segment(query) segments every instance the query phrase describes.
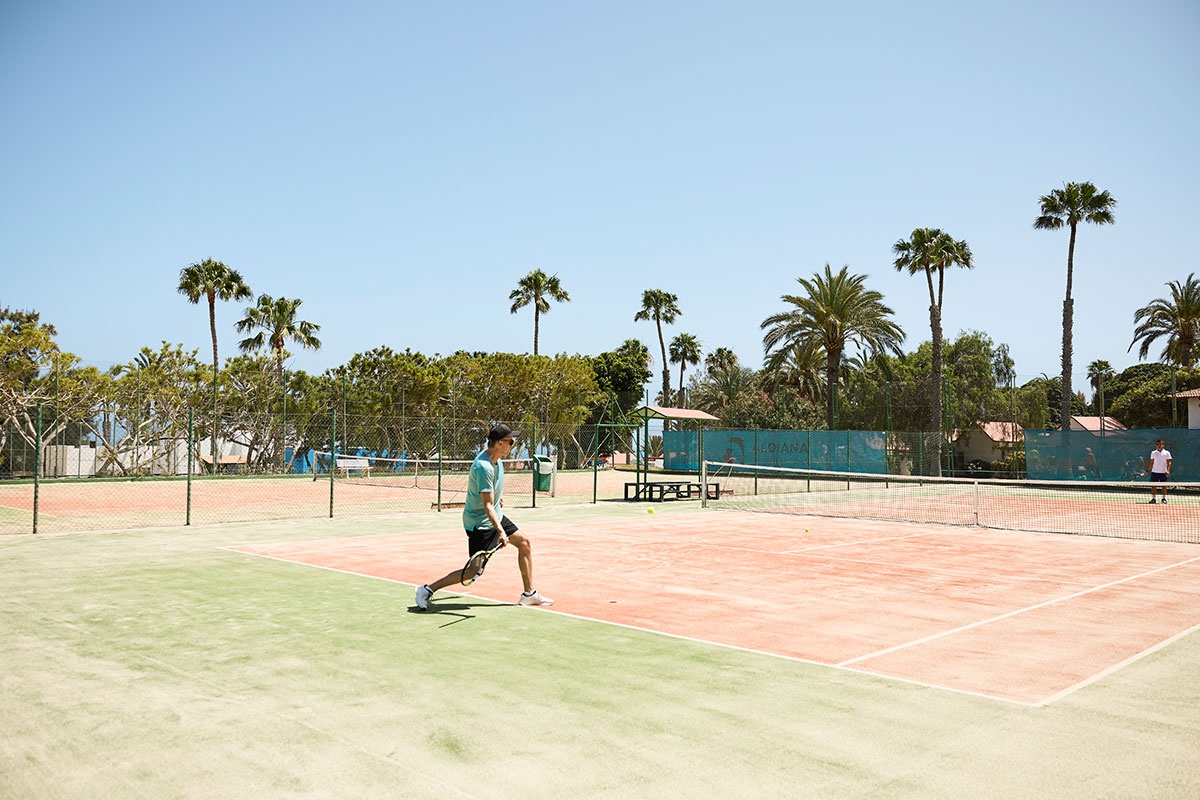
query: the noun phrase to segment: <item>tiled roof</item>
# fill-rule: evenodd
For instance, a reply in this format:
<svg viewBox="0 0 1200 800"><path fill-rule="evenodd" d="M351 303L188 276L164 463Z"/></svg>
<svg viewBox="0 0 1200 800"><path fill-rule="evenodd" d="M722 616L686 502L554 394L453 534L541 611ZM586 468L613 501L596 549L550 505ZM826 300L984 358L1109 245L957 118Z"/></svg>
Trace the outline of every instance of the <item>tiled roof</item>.
<svg viewBox="0 0 1200 800"><path fill-rule="evenodd" d="M1078 425L1080 429L1090 431L1101 431L1101 416L1086 416L1072 415L1071 420ZM1115 419L1106 415L1103 419L1103 430L1127 430L1126 426Z"/></svg>

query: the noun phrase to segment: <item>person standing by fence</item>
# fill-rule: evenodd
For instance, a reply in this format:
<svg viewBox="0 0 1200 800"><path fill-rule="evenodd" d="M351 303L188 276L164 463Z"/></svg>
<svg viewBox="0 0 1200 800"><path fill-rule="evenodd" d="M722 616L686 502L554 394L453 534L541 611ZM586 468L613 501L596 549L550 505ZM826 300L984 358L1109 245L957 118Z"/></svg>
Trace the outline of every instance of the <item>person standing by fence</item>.
<svg viewBox="0 0 1200 800"><path fill-rule="evenodd" d="M1158 488L1161 492L1163 505L1167 503L1167 486L1172 464L1172 457L1170 451L1164 449L1164 440L1158 439L1154 450L1150 452L1149 463L1145 472L1150 476L1151 486L1151 495L1150 504L1156 504L1156 484L1162 484Z"/></svg>

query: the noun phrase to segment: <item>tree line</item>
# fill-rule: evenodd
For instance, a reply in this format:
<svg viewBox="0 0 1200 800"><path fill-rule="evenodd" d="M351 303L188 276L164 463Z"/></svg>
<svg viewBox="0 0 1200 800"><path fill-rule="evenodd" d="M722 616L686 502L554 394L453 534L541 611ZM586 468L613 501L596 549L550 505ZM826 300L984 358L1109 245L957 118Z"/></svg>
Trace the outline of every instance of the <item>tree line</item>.
<svg viewBox="0 0 1200 800"><path fill-rule="evenodd" d="M924 279L929 295L930 339L908 354L901 349L906 338L882 296L847 266L797 278L798 291L780 296L785 308L763 320L763 369L746 369L732 350L717 345L706 354L697 335L682 331L669 340L667 331L682 315L677 295L662 289L645 289L632 320L653 322L662 376L656 402L707 410L729 427L919 430L946 432L985 420L1012 420L1028 428L1056 427L1074 413L1107 413L1133 426L1169 424L1168 392L1200 384L1195 368L1200 352L1200 284L1194 276L1167 284L1171 293L1136 310L1132 343L1144 360L1155 341L1165 341L1159 364L1139 364L1117 375L1106 360L1088 365L1091 401L1071 386L1074 254L1080 224L1114 224L1115 198L1089 183L1069 184L1040 198L1035 229L1069 229L1063 322L1062 375L1037 377L1018 386L1008 348L973 330L947 343L942 329L944 284L950 269L975 267L970 245L937 228L919 228L893 245L894 269ZM134 360L101 373L58 347L54 325L42 322L37 312L0 309L0 435L33 439L35 422L31 410L40 402L55 409L51 429L70 420L99 419L86 434L107 441L116 430L150 439L141 419L177 426L183 410L199 411L215 454L219 421L231 414L290 413L294 417L340 407L344 414L521 420L534 418L574 424L621 416L640 403L653 358L648 347L634 338L599 356L540 356L540 321L554 303L572 300L558 276L533 269L510 294L511 313L533 308L533 355L459 353L443 358L377 347L319 375L284 370L289 346L318 350L320 325L300 318L302 300L255 293L237 270L210 258L181 269L176 289L192 304L205 303L212 348L211 364L201 363L196 352L164 341L159 349L143 348ZM239 355L221 364L215 310L217 302L253 301L237 324ZM256 432L252 447L280 458L289 432L279 428ZM685 383L688 368L704 366Z"/></svg>

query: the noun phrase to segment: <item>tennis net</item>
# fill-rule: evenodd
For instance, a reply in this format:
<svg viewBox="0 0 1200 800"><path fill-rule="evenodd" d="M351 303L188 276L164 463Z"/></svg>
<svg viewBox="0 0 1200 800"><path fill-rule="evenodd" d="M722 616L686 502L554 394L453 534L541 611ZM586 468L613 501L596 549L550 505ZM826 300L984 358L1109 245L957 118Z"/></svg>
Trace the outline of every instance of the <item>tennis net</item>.
<svg viewBox="0 0 1200 800"><path fill-rule="evenodd" d="M704 481L719 484L718 499L708 502L711 507L780 513L933 523L1042 532L1093 535L1192 543L1200 543L1200 483L1167 483L1167 502L1150 505L1149 482L1048 481L948 478L820 471L713 462L704 462Z"/></svg>
<svg viewBox="0 0 1200 800"><path fill-rule="evenodd" d="M465 496L469 474L473 459L435 459L406 457L399 458L315 451L316 462L326 475L331 463L335 480L357 485L396 489L427 490ZM534 489L533 470L534 460L530 458L510 458L502 460L505 470L505 495L532 493Z"/></svg>

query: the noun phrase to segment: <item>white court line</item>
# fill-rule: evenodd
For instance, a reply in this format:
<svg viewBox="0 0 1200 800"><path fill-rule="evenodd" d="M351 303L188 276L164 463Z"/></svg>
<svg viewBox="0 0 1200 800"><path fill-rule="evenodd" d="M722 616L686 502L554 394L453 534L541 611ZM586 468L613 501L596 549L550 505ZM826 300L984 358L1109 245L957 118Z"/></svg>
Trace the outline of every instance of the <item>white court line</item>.
<svg viewBox="0 0 1200 800"><path fill-rule="evenodd" d="M845 667L895 652L917 646L1022 614L1087 595L1099 591L1200 561L1200 555L1177 563L1157 568L1143 573L1089 588L1081 591L1044 601L1040 603L1011 611L994 617L951 629L840 662L837 666Z"/></svg>
<svg viewBox="0 0 1200 800"><path fill-rule="evenodd" d="M1195 632L1200 631L1200 624L1180 632L1106 669L1043 700L1041 705L1048 705L1072 693L1104 678L1141 659Z"/></svg>

